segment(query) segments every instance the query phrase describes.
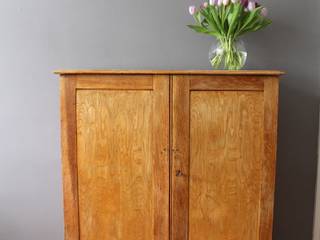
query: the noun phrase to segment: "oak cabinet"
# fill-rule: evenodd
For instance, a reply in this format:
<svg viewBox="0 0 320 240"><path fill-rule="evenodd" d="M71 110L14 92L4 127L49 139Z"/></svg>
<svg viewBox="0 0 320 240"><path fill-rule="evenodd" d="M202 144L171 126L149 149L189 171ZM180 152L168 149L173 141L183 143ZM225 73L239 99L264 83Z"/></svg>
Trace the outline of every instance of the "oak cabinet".
<svg viewBox="0 0 320 240"><path fill-rule="evenodd" d="M62 153L64 197L65 240L68 240L265 240L272 240L273 203L275 179L278 85L281 72L274 71L85 71L59 71L61 82Z"/></svg>

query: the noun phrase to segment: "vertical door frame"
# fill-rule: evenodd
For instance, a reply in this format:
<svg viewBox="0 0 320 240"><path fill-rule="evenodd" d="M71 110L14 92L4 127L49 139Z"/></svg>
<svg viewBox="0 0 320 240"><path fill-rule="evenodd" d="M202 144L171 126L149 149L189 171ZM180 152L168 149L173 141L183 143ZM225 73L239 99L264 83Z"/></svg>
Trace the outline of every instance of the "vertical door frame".
<svg viewBox="0 0 320 240"><path fill-rule="evenodd" d="M169 240L169 190L170 186L169 181L170 170L169 163L169 94L170 75L149 75L137 74L119 75L106 74L102 75L60 75L60 96L61 118L61 136L63 185L64 207L64 240L80 240L79 202L78 183L77 154L77 136L76 101L76 94L77 90L85 89L100 90L142 90L153 91L153 95L152 116L153 114L152 150L154 178L154 192L156 193L154 197L154 240Z"/></svg>
<svg viewBox="0 0 320 240"><path fill-rule="evenodd" d="M259 240L272 240L273 228L274 198L275 186L276 163L277 147L278 105L279 83L279 77L264 77L264 155L262 163L262 174L260 206L260 223Z"/></svg>
<svg viewBox="0 0 320 240"><path fill-rule="evenodd" d="M64 204L64 240L79 240L80 236L79 229L79 210L78 187L77 151L76 144L77 146L76 133L76 79L72 76L61 76L60 81L60 89L61 97L60 101L61 109L61 137L62 159L63 188Z"/></svg>
<svg viewBox="0 0 320 240"><path fill-rule="evenodd" d="M184 75L180 75L176 76L172 76L172 94L171 123L172 144L171 148L171 222L170 226L171 240L183 240L188 239L188 223L189 201L189 174L190 130L190 81L184 79Z"/></svg>
<svg viewBox="0 0 320 240"><path fill-rule="evenodd" d="M153 170L155 182L154 183L155 198L154 215L154 240L169 240L169 211L170 207L169 200L170 186L169 177L170 173L169 150L170 146L169 145L170 140L169 137L170 126L169 111L169 93L170 77L167 75L153 75L153 88L154 92L153 97L153 139L152 137L153 145L153 155L154 163Z"/></svg>

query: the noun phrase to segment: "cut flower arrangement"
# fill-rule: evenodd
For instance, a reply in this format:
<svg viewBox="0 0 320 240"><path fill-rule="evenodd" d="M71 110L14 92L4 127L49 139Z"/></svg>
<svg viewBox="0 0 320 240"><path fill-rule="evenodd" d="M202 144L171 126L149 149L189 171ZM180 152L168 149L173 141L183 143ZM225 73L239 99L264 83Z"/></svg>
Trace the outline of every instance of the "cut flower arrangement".
<svg viewBox="0 0 320 240"><path fill-rule="evenodd" d="M245 65L247 54L239 38L246 33L257 31L271 24L271 20L267 18L267 9L255 1L241 0L212 0L204 2L198 9L194 6L189 6L189 13L194 17L195 25L189 25L187 26L199 33L210 35L216 38L217 42L211 50L209 54L210 61L213 68L218 69L239 70Z"/></svg>

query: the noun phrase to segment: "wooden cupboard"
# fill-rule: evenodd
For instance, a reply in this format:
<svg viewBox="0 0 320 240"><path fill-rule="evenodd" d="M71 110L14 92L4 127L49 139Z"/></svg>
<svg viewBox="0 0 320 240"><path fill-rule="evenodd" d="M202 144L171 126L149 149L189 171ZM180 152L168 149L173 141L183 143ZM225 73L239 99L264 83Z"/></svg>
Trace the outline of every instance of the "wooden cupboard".
<svg viewBox="0 0 320 240"><path fill-rule="evenodd" d="M109 70L105 71L89 70L72 71L57 71L61 80L61 111L65 236L65 240L249 240L272 240L273 207L274 199L279 76L283 73L276 71L138 71Z"/></svg>

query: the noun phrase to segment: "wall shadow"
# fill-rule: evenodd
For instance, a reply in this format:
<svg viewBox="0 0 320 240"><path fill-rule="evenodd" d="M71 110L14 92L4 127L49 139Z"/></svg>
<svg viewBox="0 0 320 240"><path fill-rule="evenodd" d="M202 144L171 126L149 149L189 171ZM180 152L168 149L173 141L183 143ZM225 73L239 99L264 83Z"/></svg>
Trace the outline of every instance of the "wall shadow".
<svg viewBox="0 0 320 240"><path fill-rule="evenodd" d="M254 69L264 65L266 69L277 69L287 71L286 75L282 78L280 86L278 152L276 185L274 227L274 240L312 240L315 190L317 170L317 154L319 118L320 49L319 45L320 39L319 33L313 30L311 25L298 23L299 20L283 22L285 17L274 18L276 22L267 29L258 34L249 35L246 40L249 44L249 56L254 54L255 59L249 59L249 66Z"/></svg>

